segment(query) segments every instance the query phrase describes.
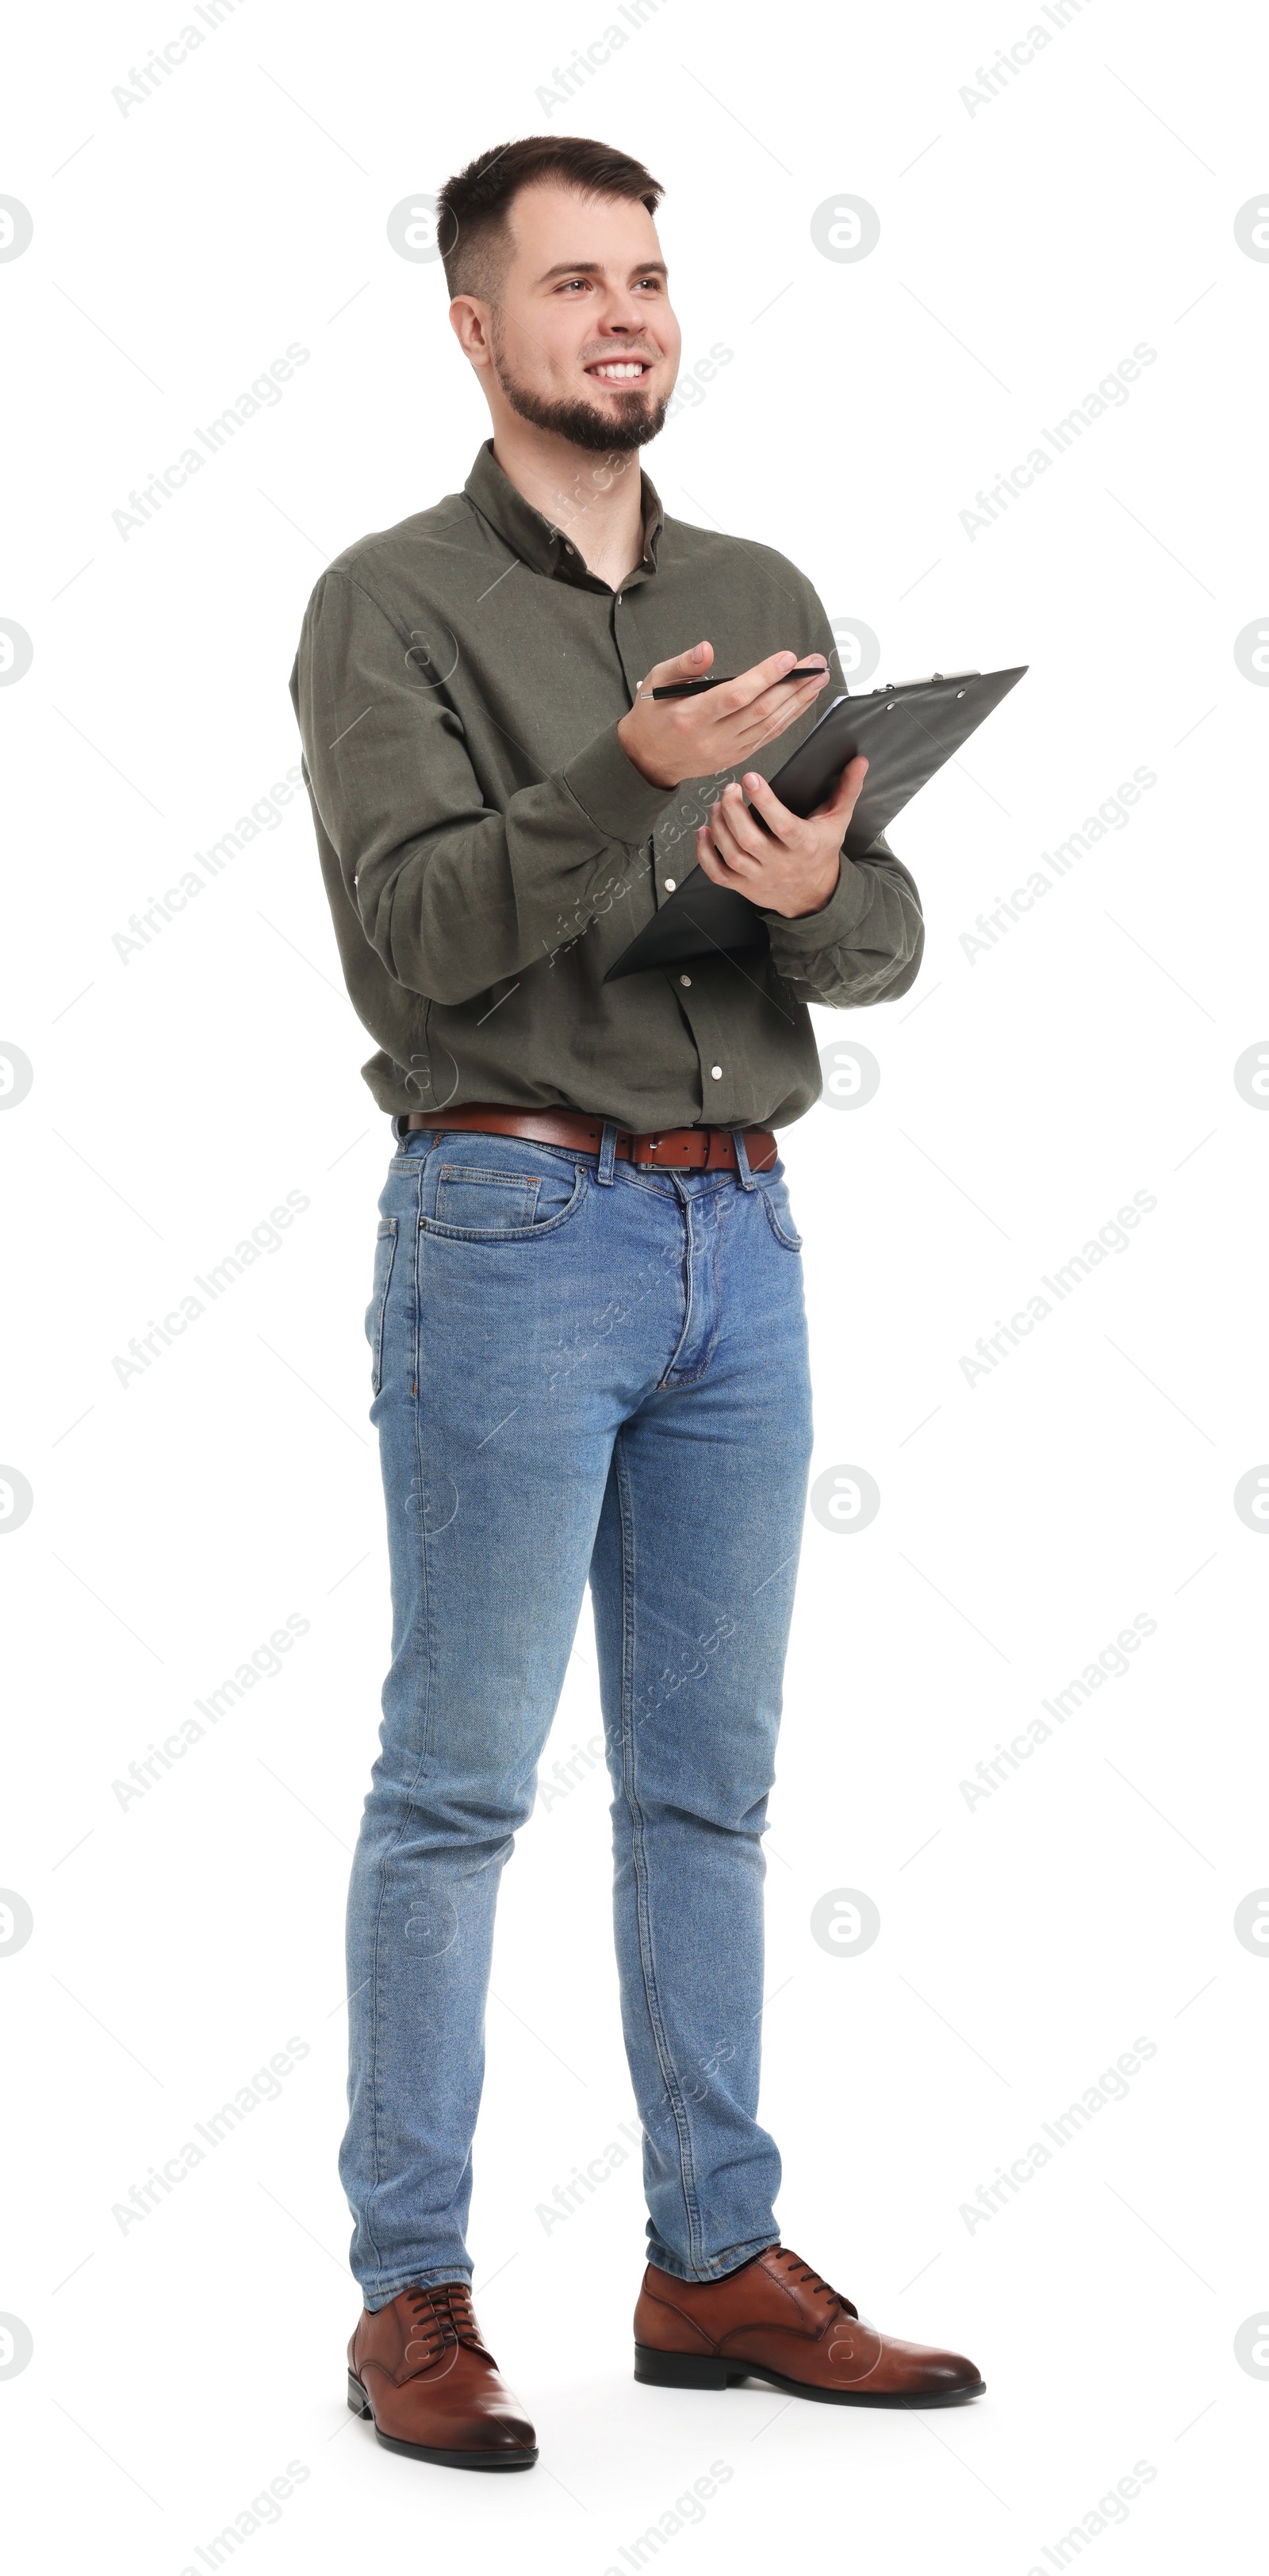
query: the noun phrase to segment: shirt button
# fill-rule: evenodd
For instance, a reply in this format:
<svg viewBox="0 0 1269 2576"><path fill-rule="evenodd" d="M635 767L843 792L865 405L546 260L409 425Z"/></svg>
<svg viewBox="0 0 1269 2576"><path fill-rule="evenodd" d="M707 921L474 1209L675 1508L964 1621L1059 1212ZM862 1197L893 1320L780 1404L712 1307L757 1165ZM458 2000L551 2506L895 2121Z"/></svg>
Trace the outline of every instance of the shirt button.
<svg viewBox="0 0 1269 2576"><path fill-rule="evenodd" d="M666 892L671 893L676 890L677 881L671 877L666 877L664 881L664 888Z"/></svg>
<svg viewBox="0 0 1269 2576"><path fill-rule="evenodd" d="M690 988L692 980L689 974L683 973L679 979L682 986Z"/></svg>
<svg viewBox="0 0 1269 2576"><path fill-rule="evenodd" d="M711 1077L715 1079L721 1079L723 1070L720 1065L714 1065L711 1069Z"/></svg>

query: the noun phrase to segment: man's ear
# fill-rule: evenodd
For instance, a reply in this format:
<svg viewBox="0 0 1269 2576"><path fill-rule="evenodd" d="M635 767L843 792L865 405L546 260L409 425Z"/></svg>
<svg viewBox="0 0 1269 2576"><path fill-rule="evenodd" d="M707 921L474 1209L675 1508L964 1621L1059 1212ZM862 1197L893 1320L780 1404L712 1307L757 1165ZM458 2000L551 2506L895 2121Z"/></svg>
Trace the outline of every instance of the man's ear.
<svg viewBox="0 0 1269 2576"><path fill-rule="evenodd" d="M483 367L491 365L491 308L481 300L468 295L460 295L450 303L449 318L464 354L474 366Z"/></svg>

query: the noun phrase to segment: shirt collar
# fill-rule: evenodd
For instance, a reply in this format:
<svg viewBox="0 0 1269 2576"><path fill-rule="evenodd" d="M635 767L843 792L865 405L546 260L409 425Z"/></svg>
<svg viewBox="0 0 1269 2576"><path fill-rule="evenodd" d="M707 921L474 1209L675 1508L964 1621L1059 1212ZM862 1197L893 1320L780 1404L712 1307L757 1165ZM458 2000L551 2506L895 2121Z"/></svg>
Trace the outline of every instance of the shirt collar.
<svg viewBox="0 0 1269 2576"><path fill-rule="evenodd" d="M523 563L538 573L604 594L611 586L589 571L574 535L549 520L525 498L494 459L492 437L481 446L464 488L470 502ZM658 494L647 475L641 472L642 559L622 587L631 587L655 574L658 542L664 519Z"/></svg>

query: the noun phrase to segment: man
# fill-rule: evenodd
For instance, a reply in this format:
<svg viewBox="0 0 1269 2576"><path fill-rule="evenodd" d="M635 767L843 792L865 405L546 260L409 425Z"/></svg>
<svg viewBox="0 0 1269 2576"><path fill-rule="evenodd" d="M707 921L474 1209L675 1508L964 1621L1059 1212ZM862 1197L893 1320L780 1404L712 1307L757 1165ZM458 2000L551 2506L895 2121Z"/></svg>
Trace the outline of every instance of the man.
<svg viewBox="0 0 1269 2576"><path fill-rule="evenodd" d="M638 162L595 142L539 137L484 154L446 186L437 209L455 333L488 401L494 429L462 492L345 552L312 594L292 681L325 882L351 999L379 1046L364 1075L395 1130L367 1322L387 1506L394 1618L380 1742L353 1869L349 1908L350 2118L340 2158L365 2309L349 2346L349 2401L389 2447L444 2465L511 2470L535 2461L534 2437L477 2332L465 2238L496 1886L534 1787L589 1579L613 1794L616 1936L625 2040L643 2134L650 2259L635 2318L637 2378L688 2389L756 2375L816 2400L935 2404L982 2388L972 2362L883 2337L778 2239L776 2145L758 2121L764 1830L812 1436L798 1238L771 1130L804 1114L820 1088L808 1002L855 1006L907 991L922 951L917 890L882 839L856 864L841 849L866 762L853 760L819 814L797 821L767 785L835 671L832 634L811 584L770 549L666 520L636 455L663 423L680 352L653 216L662 191ZM606 984L606 969L694 866L758 905L770 953L707 956ZM718 669L725 683L675 699L652 690Z"/></svg>

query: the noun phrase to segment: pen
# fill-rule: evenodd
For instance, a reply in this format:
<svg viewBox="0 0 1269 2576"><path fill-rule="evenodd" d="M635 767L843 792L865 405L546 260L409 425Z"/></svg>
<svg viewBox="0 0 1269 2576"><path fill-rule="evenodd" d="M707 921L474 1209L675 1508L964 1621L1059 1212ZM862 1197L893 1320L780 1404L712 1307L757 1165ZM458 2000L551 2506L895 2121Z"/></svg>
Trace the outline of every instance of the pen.
<svg viewBox="0 0 1269 2576"><path fill-rule="evenodd" d="M661 686L646 693L654 699L676 699L703 692L716 686L729 684L729 675L711 675L702 678ZM799 680L811 677L827 677L827 670L821 672L814 666L798 666L781 675L785 681Z"/></svg>

